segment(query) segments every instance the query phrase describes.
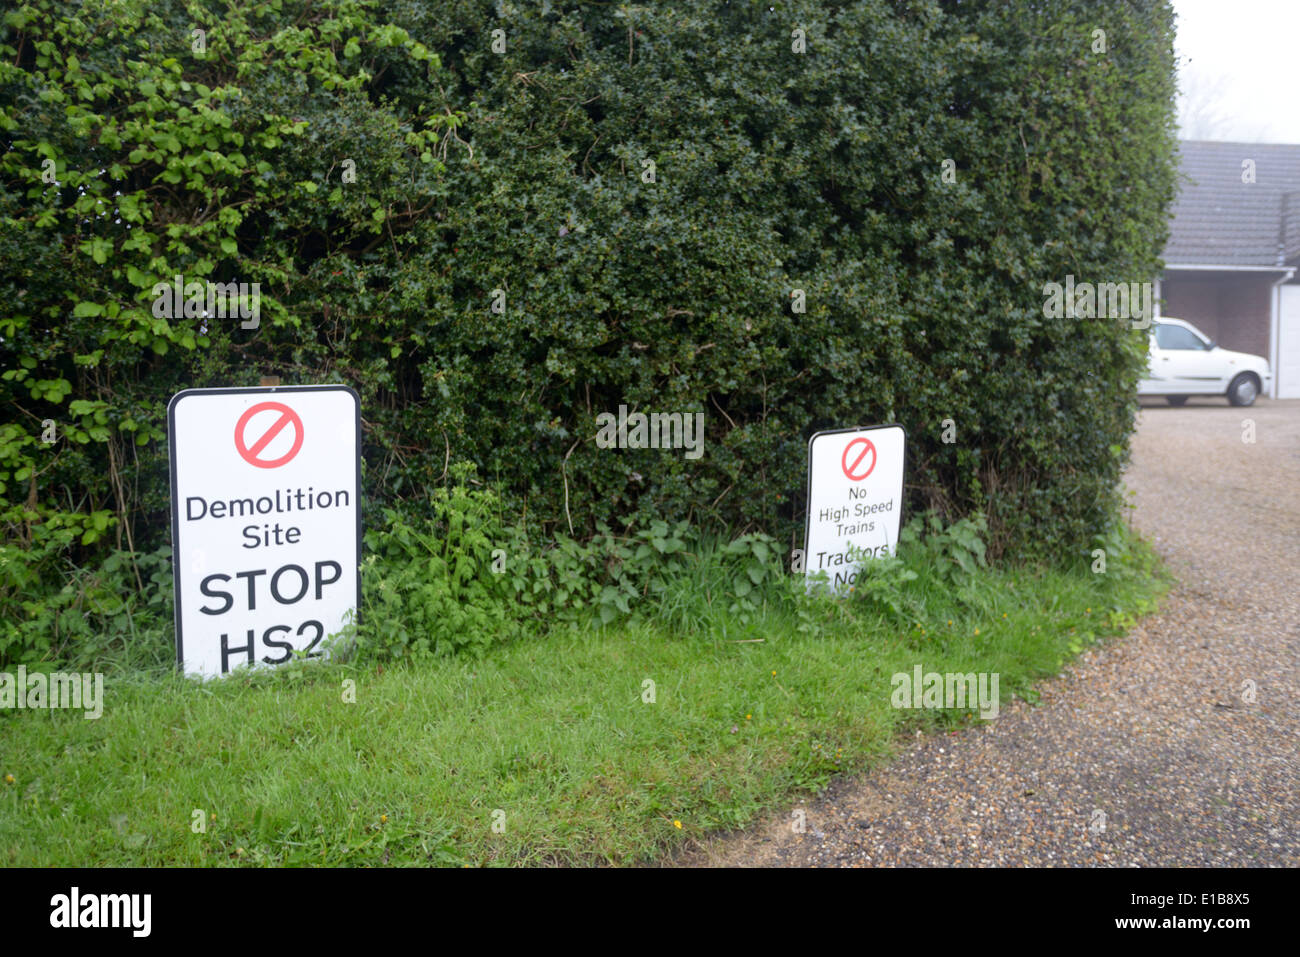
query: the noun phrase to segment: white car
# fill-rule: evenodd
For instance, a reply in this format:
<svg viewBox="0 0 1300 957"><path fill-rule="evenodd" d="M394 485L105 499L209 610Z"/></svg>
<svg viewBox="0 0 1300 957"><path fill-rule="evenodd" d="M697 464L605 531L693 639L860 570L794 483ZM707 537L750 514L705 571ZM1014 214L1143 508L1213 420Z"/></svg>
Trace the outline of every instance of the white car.
<svg viewBox="0 0 1300 957"><path fill-rule="evenodd" d="M1172 406L1183 405L1191 395L1224 395L1233 406L1250 406L1261 393L1267 391L1272 383L1267 358L1223 349L1189 323L1177 319L1163 317L1152 321L1149 331L1149 365L1146 378L1139 382L1138 395L1164 395Z"/></svg>

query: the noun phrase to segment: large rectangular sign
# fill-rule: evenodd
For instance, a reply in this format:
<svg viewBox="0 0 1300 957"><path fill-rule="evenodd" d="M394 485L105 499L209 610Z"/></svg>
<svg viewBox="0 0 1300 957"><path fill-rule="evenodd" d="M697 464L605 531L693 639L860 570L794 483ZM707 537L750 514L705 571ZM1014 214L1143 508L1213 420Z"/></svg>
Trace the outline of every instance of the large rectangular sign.
<svg viewBox="0 0 1300 957"><path fill-rule="evenodd" d="M804 565L807 578L826 572L829 586L836 592L846 592L856 579L861 564L850 553L850 544L872 557L892 556L897 546L902 509L905 444L906 433L900 424L818 432L809 441L809 483Z"/></svg>
<svg viewBox="0 0 1300 957"><path fill-rule="evenodd" d="M341 631L349 617L360 610L360 397L345 385L263 388L191 389L175 394L168 407L177 660L186 675L221 676L240 666L275 666L289 661L297 651L314 658L322 654L326 638Z"/></svg>

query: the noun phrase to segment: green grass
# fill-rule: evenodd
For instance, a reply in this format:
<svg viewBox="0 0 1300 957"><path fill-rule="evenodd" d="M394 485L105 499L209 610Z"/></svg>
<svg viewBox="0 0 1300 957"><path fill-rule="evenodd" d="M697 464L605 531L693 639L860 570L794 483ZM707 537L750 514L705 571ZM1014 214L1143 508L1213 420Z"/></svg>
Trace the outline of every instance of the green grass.
<svg viewBox="0 0 1300 957"><path fill-rule="evenodd" d="M7 865L439 865L646 862L693 835L747 824L762 812L825 785L832 776L887 760L901 730L977 724L971 711L904 711L890 707L891 675L922 663L926 671L999 672L1004 703L1014 691L1032 699L1032 681L1053 674L1085 644L1126 630L1163 587L1153 557L1144 546L1134 546L1102 576L1087 570L981 570L958 588L923 561L904 588L908 620L867 601L780 602L744 623L713 593L705 564L670 587L651 619L607 628L560 627L544 637L495 647L480 659L454 658L383 668L331 664L198 684L174 676L141 674L108 677L103 718L86 721L79 712L0 711L0 863ZM206 834L191 831L196 809L207 822ZM355 681L355 704L342 700L346 680ZM646 679L655 682L655 703L642 700Z"/></svg>

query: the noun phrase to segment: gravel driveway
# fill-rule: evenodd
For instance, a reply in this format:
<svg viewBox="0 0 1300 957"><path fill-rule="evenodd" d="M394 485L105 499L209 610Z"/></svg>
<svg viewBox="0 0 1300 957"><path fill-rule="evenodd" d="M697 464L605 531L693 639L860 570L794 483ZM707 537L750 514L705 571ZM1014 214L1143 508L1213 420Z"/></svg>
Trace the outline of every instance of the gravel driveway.
<svg viewBox="0 0 1300 957"><path fill-rule="evenodd" d="M1300 412L1300 400L1261 401L1251 409L1232 408L1221 399L1196 399L1180 410L1156 400L1144 403L1127 482L1135 494L1135 524L1157 545L1179 580L1160 610L1126 638L1086 652L1060 677L1044 683L1036 709L1017 701L987 726L954 736L919 737L891 764L863 777L838 781L819 798L805 803L806 831L795 835L789 812L744 833L718 838L682 863L747 866L1050 865L1300 865ZM1243 700L1243 683L1249 679L1258 687L1254 704ZM1243 443L1243 420L1253 420L1256 442Z"/></svg>

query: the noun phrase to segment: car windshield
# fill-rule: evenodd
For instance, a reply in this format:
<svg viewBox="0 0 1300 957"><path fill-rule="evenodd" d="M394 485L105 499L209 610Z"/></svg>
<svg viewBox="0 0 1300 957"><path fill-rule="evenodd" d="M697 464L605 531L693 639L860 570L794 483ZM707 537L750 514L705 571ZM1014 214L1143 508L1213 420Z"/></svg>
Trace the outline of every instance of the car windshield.
<svg viewBox="0 0 1300 957"><path fill-rule="evenodd" d="M1167 324L1158 324L1155 328L1156 342L1159 348L1167 350L1203 350L1208 348L1207 343L1186 327Z"/></svg>

